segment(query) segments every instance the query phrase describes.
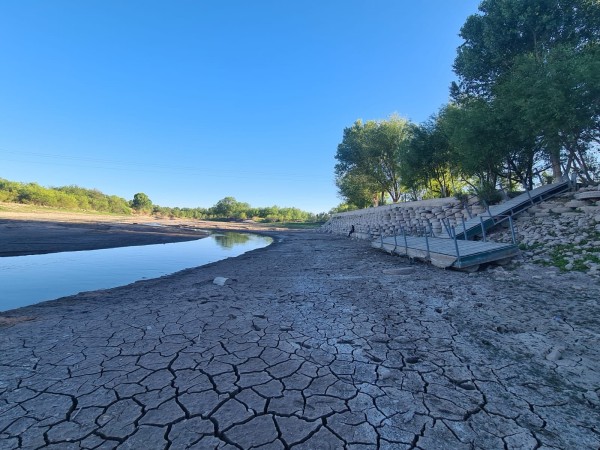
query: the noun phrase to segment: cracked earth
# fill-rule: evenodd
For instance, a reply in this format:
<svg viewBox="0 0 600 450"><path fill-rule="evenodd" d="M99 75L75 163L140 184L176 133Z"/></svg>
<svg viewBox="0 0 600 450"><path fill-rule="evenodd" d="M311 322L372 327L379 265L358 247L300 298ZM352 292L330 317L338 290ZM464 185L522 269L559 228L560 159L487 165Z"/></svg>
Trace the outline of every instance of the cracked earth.
<svg viewBox="0 0 600 450"><path fill-rule="evenodd" d="M0 449L139 449L511 449L598 449L600 445L600 287L580 274L561 275L550 270L526 266L510 271L494 269L471 275L414 264L371 249L368 243L309 232L278 233L275 245L228 260L115 289L87 293L4 313L0 333ZM226 285L213 284L214 277L228 277Z"/></svg>

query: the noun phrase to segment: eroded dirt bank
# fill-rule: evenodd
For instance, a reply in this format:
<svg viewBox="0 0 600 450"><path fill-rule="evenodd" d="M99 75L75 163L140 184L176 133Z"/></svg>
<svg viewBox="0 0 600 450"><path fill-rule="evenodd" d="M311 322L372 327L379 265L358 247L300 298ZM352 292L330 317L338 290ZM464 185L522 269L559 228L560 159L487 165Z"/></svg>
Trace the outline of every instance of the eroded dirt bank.
<svg viewBox="0 0 600 450"><path fill-rule="evenodd" d="M156 226L133 224L111 223L74 223L47 221L0 220L0 256L13 256L96 249L178 242L198 239L208 236L206 232L179 226Z"/></svg>
<svg viewBox="0 0 600 450"><path fill-rule="evenodd" d="M367 243L311 232L285 232L273 246L196 269L111 290L91 292L1 314L0 339L0 448L109 448L199 448L339 449L344 448L430 449L559 448L597 449L600 444L598 388L600 379L598 286L579 274L559 275L556 271L525 265L513 271L496 269L470 275L413 264L371 249ZM213 283L215 277L229 278L224 287Z"/></svg>

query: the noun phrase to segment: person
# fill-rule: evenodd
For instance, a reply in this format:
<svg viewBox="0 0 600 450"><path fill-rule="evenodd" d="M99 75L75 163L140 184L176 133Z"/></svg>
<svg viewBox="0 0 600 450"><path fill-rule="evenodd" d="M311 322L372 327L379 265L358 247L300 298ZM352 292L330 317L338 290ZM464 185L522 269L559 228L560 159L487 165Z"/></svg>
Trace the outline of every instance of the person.
<svg viewBox="0 0 600 450"><path fill-rule="evenodd" d="M350 231L348 235L348 237L352 237L350 236L355 232L355 228L354 225L352 225Z"/></svg>

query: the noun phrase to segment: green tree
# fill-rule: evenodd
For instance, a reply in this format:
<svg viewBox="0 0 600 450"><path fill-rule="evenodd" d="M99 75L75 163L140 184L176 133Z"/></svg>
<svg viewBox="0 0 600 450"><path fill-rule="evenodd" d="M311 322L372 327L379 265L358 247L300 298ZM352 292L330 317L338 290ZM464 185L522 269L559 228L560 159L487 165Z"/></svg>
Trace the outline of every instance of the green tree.
<svg viewBox="0 0 600 450"><path fill-rule="evenodd" d="M140 213L148 213L152 211L153 207L152 201L150 199L145 193L136 193L133 198L131 202L131 207L135 210Z"/></svg>
<svg viewBox="0 0 600 450"><path fill-rule="evenodd" d="M403 185L411 192L425 191L423 197L447 197L454 194L454 188L457 184L452 168L452 155L447 116L447 112L452 106L446 106L437 114L433 116L427 121L414 128L413 136L401 158L401 176Z"/></svg>
<svg viewBox="0 0 600 450"><path fill-rule="evenodd" d="M246 203L239 202L233 197L225 197L217 202L211 209L210 207L210 212L215 218L232 219L243 219L247 216L246 212L250 209L250 205Z"/></svg>
<svg viewBox="0 0 600 450"><path fill-rule="evenodd" d="M388 120L363 122L359 120L350 127L345 129L342 141L338 146L336 156L336 183L342 197L357 206L362 206L368 198L373 199L380 195L379 200L382 204L387 194L394 203L399 200L401 195L400 172L400 156L409 142L413 131L413 126L409 121L393 114Z"/></svg>
<svg viewBox="0 0 600 450"><path fill-rule="evenodd" d="M458 50L454 66L460 82L452 87L453 98L461 105L474 97L496 105L490 106L495 111L513 111L506 114L513 129L510 135L524 146L513 150L513 155L522 150L530 155L518 155L521 163L534 160L530 154L541 153L551 162L555 178L562 174L561 151L571 152L565 146L589 137L583 130L590 130L585 123L597 115L597 109L584 107L589 99L597 105L597 99L592 92L597 85L591 65L597 60L597 50L600 34L600 3L596 0L483 0L479 7L480 13L469 17L462 28L460 35L465 41ZM579 114L581 107L586 112ZM576 160L573 152L570 159ZM533 121L533 114L539 115Z"/></svg>

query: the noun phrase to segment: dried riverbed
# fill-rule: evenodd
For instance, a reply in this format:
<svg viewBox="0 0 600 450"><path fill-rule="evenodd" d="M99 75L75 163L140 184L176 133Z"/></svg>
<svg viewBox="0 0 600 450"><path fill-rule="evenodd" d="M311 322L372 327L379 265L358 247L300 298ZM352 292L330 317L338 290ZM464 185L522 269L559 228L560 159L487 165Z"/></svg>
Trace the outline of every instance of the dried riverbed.
<svg viewBox="0 0 600 450"><path fill-rule="evenodd" d="M558 270L525 264L512 270L497 268L470 275L414 264L371 249L368 243L314 232L277 232L275 245L228 260L115 289L93 292L0 314L0 448L160 448L365 449L440 448L523 449L556 448L597 449L600 445L600 321L598 284L580 273L558 274ZM229 278L223 286L213 283L215 277Z"/></svg>

